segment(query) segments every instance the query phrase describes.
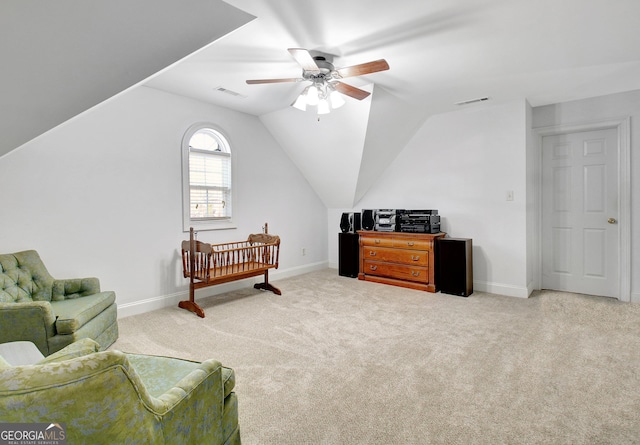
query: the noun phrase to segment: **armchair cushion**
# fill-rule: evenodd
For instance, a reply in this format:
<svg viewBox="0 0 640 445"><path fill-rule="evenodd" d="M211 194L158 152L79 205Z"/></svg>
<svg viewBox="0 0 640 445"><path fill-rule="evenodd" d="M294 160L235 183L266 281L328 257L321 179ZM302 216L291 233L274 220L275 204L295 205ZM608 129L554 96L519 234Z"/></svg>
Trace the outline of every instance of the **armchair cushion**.
<svg viewBox="0 0 640 445"><path fill-rule="evenodd" d="M71 334L75 332L110 306L115 302L115 293L111 291L98 293L80 298L70 299L51 302L52 308L57 317L55 324L57 333L62 334Z"/></svg>

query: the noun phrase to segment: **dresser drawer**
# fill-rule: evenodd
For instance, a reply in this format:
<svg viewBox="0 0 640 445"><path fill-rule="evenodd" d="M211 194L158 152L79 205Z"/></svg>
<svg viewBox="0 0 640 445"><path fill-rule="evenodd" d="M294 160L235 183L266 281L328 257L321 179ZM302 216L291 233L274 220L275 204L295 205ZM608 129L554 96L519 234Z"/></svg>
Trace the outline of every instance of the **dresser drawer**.
<svg viewBox="0 0 640 445"><path fill-rule="evenodd" d="M432 250L433 242L432 240L424 240L408 238L396 237L398 238L393 237L393 247L402 249L425 250Z"/></svg>
<svg viewBox="0 0 640 445"><path fill-rule="evenodd" d="M366 236L366 237L362 236L360 239L363 246L384 247L393 247L394 243L393 238L387 237Z"/></svg>
<svg viewBox="0 0 640 445"><path fill-rule="evenodd" d="M425 251L418 251L414 250L364 246L362 251L365 259L376 261L407 264L426 267L429 265L428 258L428 253Z"/></svg>
<svg viewBox="0 0 640 445"><path fill-rule="evenodd" d="M368 260L364 260L364 273L367 274L380 276L415 282L429 283L429 268L421 266L414 266L399 264L386 263Z"/></svg>

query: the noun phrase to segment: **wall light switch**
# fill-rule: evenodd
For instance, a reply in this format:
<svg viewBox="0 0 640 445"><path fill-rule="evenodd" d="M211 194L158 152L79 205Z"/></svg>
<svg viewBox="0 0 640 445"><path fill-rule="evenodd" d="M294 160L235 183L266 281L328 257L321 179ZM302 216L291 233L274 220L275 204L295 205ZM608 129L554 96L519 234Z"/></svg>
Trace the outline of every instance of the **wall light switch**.
<svg viewBox="0 0 640 445"><path fill-rule="evenodd" d="M513 190L508 190L506 196L506 200L509 201L514 201L514 194Z"/></svg>

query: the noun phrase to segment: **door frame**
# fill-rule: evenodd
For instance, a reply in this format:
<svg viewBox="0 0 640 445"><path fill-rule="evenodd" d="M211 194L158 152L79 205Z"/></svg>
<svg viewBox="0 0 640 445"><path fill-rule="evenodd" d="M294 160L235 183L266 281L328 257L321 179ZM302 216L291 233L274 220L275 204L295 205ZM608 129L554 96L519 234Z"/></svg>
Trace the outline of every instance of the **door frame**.
<svg viewBox="0 0 640 445"><path fill-rule="evenodd" d="M536 137L538 153L537 160L537 178L538 184L536 188L537 214L537 229L538 243L536 281L538 290L542 285L542 169L543 137L594 130L614 129L617 131L617 136L618 166L617 164L618 180L619 213L617 218L619 227L618 242L619 272L618 276L619 284L619 301L631 302L631 171L631 137L630 116L600 121L572 124L564 124L537 128L533 130Z"/></svg>

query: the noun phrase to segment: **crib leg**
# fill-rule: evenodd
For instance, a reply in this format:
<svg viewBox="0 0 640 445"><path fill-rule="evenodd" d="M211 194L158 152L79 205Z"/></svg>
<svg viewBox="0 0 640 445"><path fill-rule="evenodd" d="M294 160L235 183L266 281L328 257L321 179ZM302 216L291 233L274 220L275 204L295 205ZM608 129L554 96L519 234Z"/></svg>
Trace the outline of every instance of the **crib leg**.
<svg viewBox="0 0 640 445"><path fill-rule="evenodd" d="M265 279L264 283L258 283L254 284L254 288L257 289L261 289L270 291L277 295L281 295L281 291L277 288L269 283L268 280L268 270L266 270L264 274L265 278Z"/></svg>
<svg viewBox="0 0 640 445"><path fill-rule="evenodd" d="M179 307L190 311L193 312L200 317L203 318L205 317L204 310L196 303L188 300L184 300L179 302Z"/></svg>
<svg viewBox="0 0 640 445"><path fill-rule="evenodd" d="M188 310L194 313L200 317L205 319L205 314L203 309L199 307L199 306L194 300L195 291L192 284L190 287L190 300L180 301L178 307Z"/></svg>

